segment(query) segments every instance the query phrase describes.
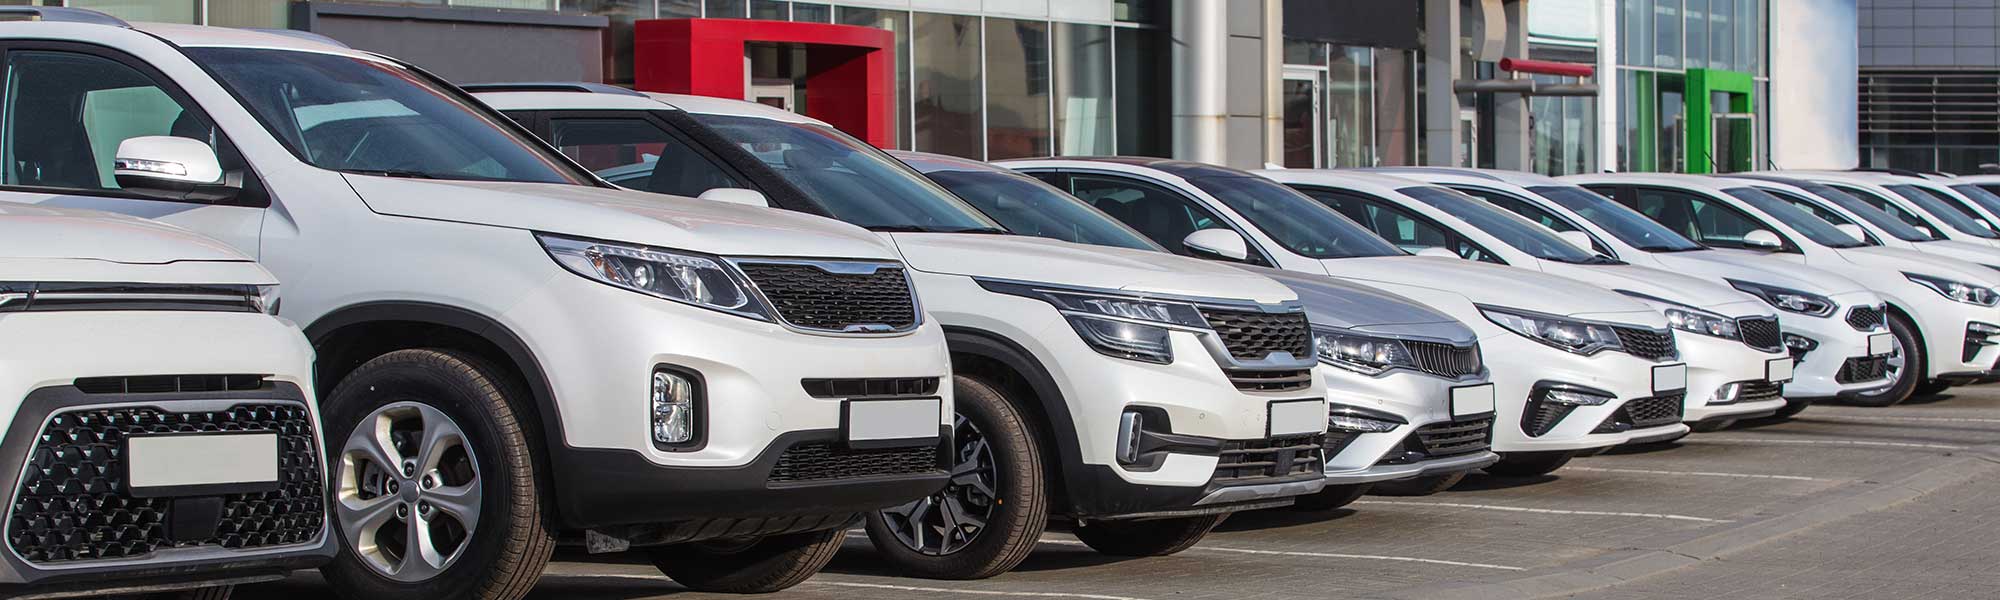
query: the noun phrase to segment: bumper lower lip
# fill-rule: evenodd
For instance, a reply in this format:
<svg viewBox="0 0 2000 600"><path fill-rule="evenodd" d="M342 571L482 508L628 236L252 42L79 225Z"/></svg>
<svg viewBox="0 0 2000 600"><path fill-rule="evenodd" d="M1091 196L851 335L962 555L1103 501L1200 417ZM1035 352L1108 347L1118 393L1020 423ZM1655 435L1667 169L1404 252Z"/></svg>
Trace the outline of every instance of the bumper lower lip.
<svg viewBox="0 0 2000 600"><path fill-rule="evenodd" d="M1774 415L1785 406L1785 401L1782 397L1769 400L1737 404L1706 405L1687 409L1684 423L1693 423L1737 419L1752 419Z"/></svg>
<svg viewBox="0 0 2000 600"><path fill-rule="evenodd" d="M1631 436L1622 445L1632 445L1671 441L1685 437L1690 432L1683 427L1675 430L1659 431L1660 432L1647 431Z"/></svg>
<svg viewBox="0 0 2000 600"><path fill-rule="evenodd" d="M1203 506L1250 503L1264 501L1283 500L1318 492L1326 486L1325 479L1312 479L1314 480L1282 482L1266 484L1226 487L1212 491L1194 503L1194 506Z"/></svg>
<svg viewBox="0 0 2000 600"><path fill-rule="evenodd" d="M1429 460L1409 464L1375 465L1364 469L1328 473L1325 480L1328 485L1343 485L1369 483L1412 478L1433 475L1442 475L1479 469L1497 463L1501 456L1489 451Z"/></svg>

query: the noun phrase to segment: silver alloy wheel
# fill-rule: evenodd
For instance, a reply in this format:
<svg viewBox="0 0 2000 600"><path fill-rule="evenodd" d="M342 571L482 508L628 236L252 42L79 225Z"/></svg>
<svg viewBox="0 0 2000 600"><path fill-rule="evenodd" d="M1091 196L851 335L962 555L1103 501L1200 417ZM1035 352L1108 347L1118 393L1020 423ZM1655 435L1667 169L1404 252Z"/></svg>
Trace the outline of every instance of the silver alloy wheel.
<svg viewBox="0 0 2000 600"><path fill-rule="evenodd" d="M340 528L351 548L377 573L400 582L421 582L436 576L451 566L470 546L470 538L478 523L482 495L477 463L463 430L443 412L423 403L404 401L382 406L361 421L344 443L337 472L335 510Z"/></svg>
<svg viewBox="0 0 2000 600"><path fill-rule="evenodd" d="M1908 360L1902 340L1900 336L1892 335L1892 347L1890 353L1886 356L1884 364L1885 383L1892 387L1899 382Z"/></svg>
<svg viewBox="0 0 2000 600"><path fill-rule="evenodd" d="M900 542L912 550L931 556L946 556L963 549L976 540L997 508L998 471L989 442L978 428L962 415L955 415L954 434L956 457L947 487L933 495L908 504L882 510L881 515Z"/></svg>

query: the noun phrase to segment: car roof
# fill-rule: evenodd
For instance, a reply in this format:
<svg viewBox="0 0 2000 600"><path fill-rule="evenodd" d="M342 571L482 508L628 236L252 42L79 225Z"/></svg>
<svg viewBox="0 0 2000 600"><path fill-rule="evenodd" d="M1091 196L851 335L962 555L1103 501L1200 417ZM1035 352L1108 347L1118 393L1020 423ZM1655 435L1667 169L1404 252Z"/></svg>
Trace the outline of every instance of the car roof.
<svg viewBox="0 0 2000 600"><path fill-rule="evenodd" d="M1255 177L1252 173L1233 168L1191 161L1163 158L1135 156L1063 156L1057 157L1002 160L995 163L1022 162L1034 161L1039 163L1064 162L1109 163L1154 169L1186 179L1192 179L1214 177Z"/></svg>
<svg viewBox="0 0 2000 600"><path fill-rule="evenodd" d="M786 122L826 125L820 121L804 115L779 108L738 99L644 91L632 92L601 90L601 84L536 82L531 84L492 84L505 91L479 91L480 85L474 84L469 87L476 97L498 110L678 110L688 113L752 117ZM513 91L523 86L541 88L529 91Z"/></svg>
<svg viewBox="0 0 2000 600"><path fill-rule="evenodd" d="M1537 173L1494 169L1480 169L1457 167L1405 166L1359 168L1354 170L1380 173L1436 182L1470 183L1480 181L1495 181L1521 187L1556 185L1570 185L1555 178Z"/></svg>
<svg viewBox="0 0 2000 600"><path fill-rule="evenodd" d="M378 61L387 59L381 55L352 48L324 36L301 31L248 29L147 22L131 23L131 29L152 35L176 46L186 48L211 47L275 49L331 54Z"/></svg>
<svg viewBox="0 0 2000 600"><path fill-rule="evenodd" d="M1664 173L1596 173L1572 175L1557 178L1558 181L1573 184L1646 184L1681 187L1719 193L1727 189L1749 186L1738 181L1703 175Z"/></svg>
<svg viewBox="0 0 2000 600"><path fill-rule="evenodd" d="M1253 172L1281 183L1293 184L1316 185L1386 196L1401 196L1400 190L1415 187L1436 187L1431 183L1414 178L1351 170L1298 169L1267 169Z"/></svg>

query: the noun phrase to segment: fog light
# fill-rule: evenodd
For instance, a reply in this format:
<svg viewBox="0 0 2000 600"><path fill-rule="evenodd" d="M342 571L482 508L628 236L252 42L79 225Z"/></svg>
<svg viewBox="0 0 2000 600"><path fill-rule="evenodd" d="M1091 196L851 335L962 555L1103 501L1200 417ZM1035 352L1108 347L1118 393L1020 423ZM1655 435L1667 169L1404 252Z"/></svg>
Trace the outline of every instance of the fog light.
<svg viewBox="0 0 2000 600"><path fill-rule="evenodd" d="M1555 388L1543 389L1543 399L1548 402L1573 406L1595 406L1602 405L1612 400L1612 397L1582 392L1575 390Z"/></svg>
<svg viewBox="0 0 2000 600"><path fill-rule="evenodd" d="M1350 414L1329 414L1329 428L1337 430L1367 433L1373 433L1388 432L1394 430L1398 425L1397 423Z"/></svg>
<svg viewBox="0 0 2000 600"><path fill-rule="evenodd" d="M1139 459L1139 446L1141 434L1144 424L1144 418L1141 413L1129 411L1122 413L1116 440L1116 459L1122 464L1130 464L1137 463Z"/></svg>
<svg viewBox="0 0 2000 600"><path fill-rule="evenodd" d="M1718 389L1714 396L1709 403L1712 404L1728 404L1736 401L1740 395L1742 386L1740 382L1732 382L1725 385Z"/></svg>
<svg viewBox="0 0 2000 600"><path fill-rule="evenodd" d="M1796 363L1802 360L1805 355L1817 348L1818 342L1810 338L1794 334L1786 333L1783 337L1785 347Z"/></svg>
<svg viewBox="0 0 2000 600"><path fill-rule="evenodd" d="M664 370L656 370L651 377L650 407L652 435L655 442L667 444L681 444L694 440L695 386L691 380L678 374Z"/></svg>
<svg viewBox="0 0 2000 600"><path fill-rule="evenodd" d="M1967 328L1968 333L1976 336L1985 337L2000 335L2000 326L1975 321L1968 323Z"/></svg>

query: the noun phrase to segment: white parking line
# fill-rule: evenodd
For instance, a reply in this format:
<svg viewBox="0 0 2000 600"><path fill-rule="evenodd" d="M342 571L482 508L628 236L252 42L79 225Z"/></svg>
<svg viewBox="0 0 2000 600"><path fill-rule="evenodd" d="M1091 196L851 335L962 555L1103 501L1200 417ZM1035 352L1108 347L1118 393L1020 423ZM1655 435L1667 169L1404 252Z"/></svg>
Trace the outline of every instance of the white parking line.
<svg viewBox="0 0 2000 600"><path fill-rule="evenodd" d="M820 585L853 588L947 594L1047 598L1071 598L1085 600L1147 600L1142 598L1123 596L1078 593L983 590L973 590L958 588L945 588L849 582L838 582L815 579L807 581L805 585Z"/></svg>
<svg viewBox="0 0 2000 600"><path fill-rule="evenodd" d="M1479 504L1373 500L1362 500L1354 503L1378 505L1456 508L1547 514L1590 516L1609 516L1662 519L1710 523L1727 523L1732 521L1726 520L1680 515L1656 513L1619 512L1532 508Z"/></svg>
<svg viewBox="0 0 2000 600"><path fill-rule="evenodd" d="M1824 440L1724 437L1701 436L1684 439L1681 443L1731 443L1764 444L1823 445L1914 448L1950 450L1960 450L1966 447L1957 445L1849 440Z"/></svg>
<svg viewBox="0 0 2000 600"><path fill-rule="evenodd" d="M1670 471L1662 470L1600 468L1573 466L1567 466L1562 470L1626 474L1719 477L1734 478L1797 481L1843 481L1834 479L1826 479L1802 476L1751 474L1715 472Z"/></svg>
<svg viewBox="0 0 2000 600"><path fill-rule="evenodd" d="M1285 556L1313 558L1354 559L1406 562L1515 571L1522 571L1526 568L1503 565L1398 556L1308 552L1298 551L1278 551L1235 548L1202 545L1191 548L1186 552L1212 552L1275 556ZM1043 538L1039 543L1044 544L1071 546L1087 546L1079 541Z"/></svg>
<svg viewBox="0 0 2000 600"><path fill-rule="evenodd" d="M1958 423L1979 423L2000 424L2000 418L1944 417L1930 417L1871 415L1866 416L1852 415L1812 414L1814 415L1794 418L1794 420L1808 421L1817 420L1831 420L1855 422L1895 421Z"/></svg>

